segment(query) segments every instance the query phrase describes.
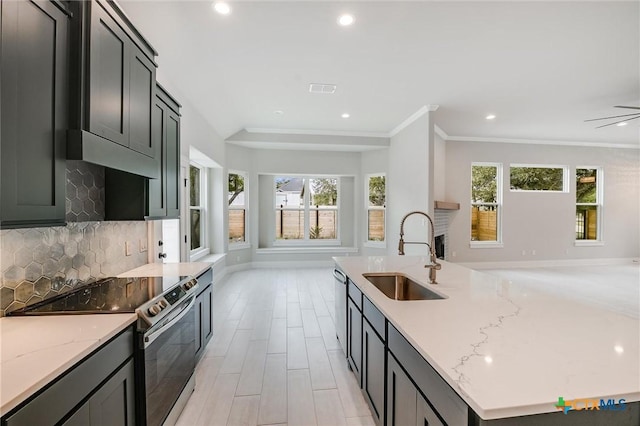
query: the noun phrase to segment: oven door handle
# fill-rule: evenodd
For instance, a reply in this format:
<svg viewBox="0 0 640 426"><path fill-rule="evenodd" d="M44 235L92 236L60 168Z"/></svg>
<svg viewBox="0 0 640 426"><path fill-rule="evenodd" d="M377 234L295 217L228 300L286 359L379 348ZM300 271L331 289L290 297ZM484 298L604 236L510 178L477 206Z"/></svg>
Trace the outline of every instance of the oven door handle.
<svg viewBox="0 0 640 426"><path fill-rule="evenodd" d="M165 332L175 324L180 321L183 317L187 315L196 302L195 294L189 304L179 315L164 325L159 329L148 335L144 337L144 347L145 349L150 345Z"/></svg>

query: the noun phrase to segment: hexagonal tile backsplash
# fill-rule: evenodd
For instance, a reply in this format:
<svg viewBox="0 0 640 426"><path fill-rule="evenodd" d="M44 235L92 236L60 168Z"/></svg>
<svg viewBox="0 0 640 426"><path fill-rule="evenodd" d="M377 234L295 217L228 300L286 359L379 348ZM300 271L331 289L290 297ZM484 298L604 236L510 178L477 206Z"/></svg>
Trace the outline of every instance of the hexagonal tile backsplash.
<svg viewBox="0 0 640 426"><path fill-rule="evenodd" d="M141 221L131 222L85 222L69 223L64 227L57 227L5 230L0 231L0 317L8 312L42 300L71 289L82 282L115 275L147 263L147 252L139 252L139 242L147 240L147 223ZM125 255L125 244L128 240L132 248L130 257Z"/></svg>
<svg viewBox="0 0 640 426"><path fill-rule="evenodd" d="M97 221L104 220L105 214L104 199L105 201L105 171L104 167L82 161L67 160L66 167L66 199L65 214L67 222L74 222Z"/></svg>

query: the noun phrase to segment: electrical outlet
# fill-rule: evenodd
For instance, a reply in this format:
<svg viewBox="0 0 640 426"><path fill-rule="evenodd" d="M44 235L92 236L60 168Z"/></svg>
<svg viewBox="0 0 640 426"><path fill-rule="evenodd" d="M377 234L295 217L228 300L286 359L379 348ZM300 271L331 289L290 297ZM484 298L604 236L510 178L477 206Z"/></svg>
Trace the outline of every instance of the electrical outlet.
<svg viewBox="0 0 640 426"><path fill-rule="evenodd" d="M536 250L535 249L531 251L531 255L535 256L536 254Z"/></svg>
<svg viewBox="0 0 640 426"><path fill-rule="evenodd" d="M456 251L452 251L451 255L453 256L451 257L456 257L457 256L457 252Z"/></svg>
<svg viewBox="0 0 640 426"><path fill-rule="evenodd" d="M147 252L148 249L147 244L147 240L145 239L140 239L139 242L139 251L140 253Z"/></svg>
<svg viewBox="0 0 640 426"><path fill-rule="evenodd" d="M522 250L521 255L524 256L526 255L526 250Z"/></svg>
<svg viewBox="0 0 640 426"><path fill-rule="evenodd" d="M132 252L131 242L129 241L125 241L125 256L131 256Z"/></svg>
<svg viewBox="0 0 640 426"><path fill-rule="evenodd" d="M135 282L131 281L126 284L126 297L129 298L131 297L135 289L134 288L134 283Z"/></svg>

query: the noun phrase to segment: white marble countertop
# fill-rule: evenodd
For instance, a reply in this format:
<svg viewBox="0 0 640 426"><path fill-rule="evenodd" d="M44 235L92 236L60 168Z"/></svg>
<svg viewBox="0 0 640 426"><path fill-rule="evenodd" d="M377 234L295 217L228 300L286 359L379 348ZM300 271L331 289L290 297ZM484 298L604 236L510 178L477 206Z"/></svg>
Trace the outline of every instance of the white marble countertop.
<svg viewBox="0 0 640 426"><path fill-rule="evenodd" d="M335 262L479 416L485 420L558 411L554 405L560 395L566 400L582 398L624 398L627 402L640 401L640 321L613 311L587 305L518 286L498 277L445 262L437 275L438 285L427 285L426 258L415 256L391 256L387 257L335 257ZM396 301L386 297L361 275L366 272L402 272L448 298L441 300L413 301Z"/></svg>
<svg viewBox="0 0 640 426"><path fill-rule="evenodd" d="M0 317L0 416L5 414L116 335L138 319L135 313L128 314L62 315L23 317Z"/></svg>
<svg viewBox="0 0 640 426"><path fill-rule="evenodd" d="M184 262L180 263L150 263L122 273L116 277L151 277L174 276L196 276L210 268L213 264L209 262Z"/></svg>

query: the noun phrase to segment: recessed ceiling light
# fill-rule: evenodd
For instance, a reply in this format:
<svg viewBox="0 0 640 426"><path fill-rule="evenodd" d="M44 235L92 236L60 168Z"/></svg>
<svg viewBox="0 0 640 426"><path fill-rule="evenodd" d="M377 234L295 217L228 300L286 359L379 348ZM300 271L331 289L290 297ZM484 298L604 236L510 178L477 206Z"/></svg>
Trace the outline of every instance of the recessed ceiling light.
<svg viewBox="0 0 640 426"><path fill-rule="evenodd" d="M618 345L614 346L615 353L616 352L620 354L624 353L624 348L622 346Z"/></svg>
<svg viewBox="0 0 640 426"><path fill-rule="evenodd" d="M280 116L284 114L284 111L280 110L275 110L273 113L276 115Z"/></svg>
<svg viewBox="0 0 640 426"><path fill-rule="evenodd" d="M231 11L231 8L228 3L222 2L216 2L212 5L214 9L214 10L220 14L224 15L228 15Z"/></svg>
<svg viewBox="0 0 640 426"><path fill-rule="evenodd" d="M488 120L492 120L496 118L496 115L492 114L488 115L485 118Z"/></svg>
<svg viewBox="0 0 640 426"><path fill-rule="evenodd" d="M355 19L354 19L353 15L347 14L342 14L338 19L338 23L342 26L347 26L352 25Z"/></svg>
<svg viewBox="0 0 640 426"><path fill-rule="evenodd" d="M622 127L627 125L629 123L625 122L621 122L617 124L618 127Z"/></svg>
<svg viewBox="0 0 640 426"><path fill-rule="evenodd" d="M340 116L345 119L346 119L350 117L350 114L348 113L344 113Z"/></svg>
<svg viewBox="0 0 640 426"><path fill-rule="evenodd" d="M487 364L491 364L493 361L492 357L490 356L485 356L485 358L484 359Z"/></svg>

